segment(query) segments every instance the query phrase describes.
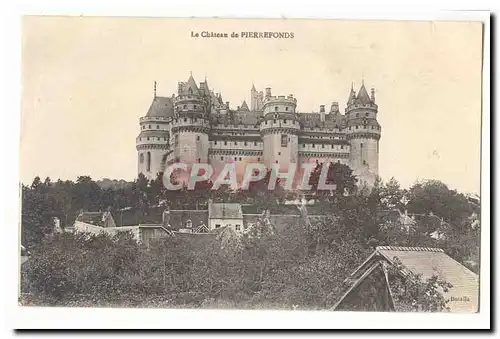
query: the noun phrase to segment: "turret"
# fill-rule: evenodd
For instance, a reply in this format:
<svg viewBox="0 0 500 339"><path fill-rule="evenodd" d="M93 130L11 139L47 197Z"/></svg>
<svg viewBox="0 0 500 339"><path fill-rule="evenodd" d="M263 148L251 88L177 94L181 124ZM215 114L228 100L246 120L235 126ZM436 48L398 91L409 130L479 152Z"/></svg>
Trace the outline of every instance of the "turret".
<svg viewBox="0 0 500 339"><path fill-rule="evenodd" d="M207 81L201 83L199 88L191 74L188 81L179 83L178 90L178 94L176 98L174 107L176 115L171 124L171 132L173 135L174 144L173 149L176 160L187 164L208 162L208 132L210 127L209 116L211 109L211 99L210 92Z"/></svg>
<svg viewBox="0 0 500 339"><path fill-rule="evenodd" d="M365 182L369 185L373 184L378 173L379 147L379 140L381 136L381 128L377 120L378 107L375 103L374 88L371 92L371 97L368 93L363 82L357 95L352 87L350 92L346 110L347 124L347 137L350 143L350 156L349 160L351 169L358 178L360 182Z"/></svg>
<svg viewBox="0 0 500 339"><path fill-rule="evenodd" d="M298 120L298 116L295 111L297 105L297 101L292 94L285 96L271 96L271 88L266 88L266 95L263 102L263 119L260 125L260 129L263 140L263 148L264 164L269 168L275 164L279 164L283 169L287 169L291 164L297 164L298 160L298 134L300 130L300 125Z"/></svg>
<svg viewBox="0 0 500 339"><path fill-rule="evenodd" d="M156 179L158 174L164 170L165 160L171 150L169 141L170 137L169 130L169 124L174 114L173 104L174 99L170 97L162 97L157 95L157 85L154 81L153 90L153 99L149 109L145 116L140 118L140 133L136 139L136 146L138 158L138 174L142 174L150 180Z"/></svg>

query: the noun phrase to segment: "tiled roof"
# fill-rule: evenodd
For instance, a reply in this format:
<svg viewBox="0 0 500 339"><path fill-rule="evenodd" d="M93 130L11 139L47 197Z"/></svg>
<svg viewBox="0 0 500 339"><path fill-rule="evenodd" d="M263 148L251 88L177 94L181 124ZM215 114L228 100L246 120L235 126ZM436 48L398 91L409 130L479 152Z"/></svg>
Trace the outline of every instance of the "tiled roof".
<svg viewBox="0 0 500 339"><path fill-rule="evenodd" d="M243 217L241 205L237 203L210 203L209 206L209 219L242 219Z"/></svg>
<svg viewBox="0 0 500 339"><path fill-rule="evenodd" d="M371 100L365 87L363 83L362 85L357 96L357 103L363 104L367 104L371 103Z"/></svg>
<svg viewBox="0 0 500 339"><path fill-rule="evenodd" d="M155 97L152 102L150 107L146 115L146 116L151 117L169 117L173 116L174 113L173 104L172 98L166 97Z"/></svg>
<svg viewBox="0 0 500 339"><path fill-rule="evenodd" d="M453 287L446 293L443 292L443 296L451 301L447 305L452 312L476 312L478 308L479 284L479 276L447 255L443 250L438 248L417 247L378 246L373 254L354 271L351 277L358 280L368 269L381 260L385 260L394 265L395 257L410 271L415 274L420 275L424 281L435 275L441 279L453 285Z"/></svg>

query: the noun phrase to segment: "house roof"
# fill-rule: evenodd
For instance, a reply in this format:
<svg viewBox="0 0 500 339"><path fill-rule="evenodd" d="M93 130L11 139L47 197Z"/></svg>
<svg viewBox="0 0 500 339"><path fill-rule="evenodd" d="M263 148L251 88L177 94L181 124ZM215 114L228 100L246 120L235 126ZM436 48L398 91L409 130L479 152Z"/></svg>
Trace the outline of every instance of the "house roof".
<svg viewBox="0 0 500 339"><path fill-rule="evenodd" d="M237 203L210 203L209 206L209 219L242 219L243 217L241 205Z"/></svg>
<svg viewBox="0 0 500 339"><path fill-rule="evenodd" d="M148 117L170 117L174 115L173 101L172 98L168 97L155 97L152 102L148 111L146 115Z"/></svg>
<svg viewBox="0 0 500 339"><path fill-rule="evenodd" d="M102 226L106 212L82 212L77 216L76 221L78 221L95 225Z"/></svg>
<svg viewBox="0 0 500 339"><path fill-rule="evenodd" d="M412 274L421 275L424 281L435 275L441 279L453 285L453 287L447 292L443 293L443 296L451 301L447 305L452 312L476 312L478 308L479 284L479 276L447 255L443 250L438 248L414 247L378 246L374 252L352 273L350 278L354 280L354 285L358 284L366 275L365 273L383 260L394 265L396 257ZM349 293L353 289L351 288L342 298L337 304L339 304Z"/></svg>

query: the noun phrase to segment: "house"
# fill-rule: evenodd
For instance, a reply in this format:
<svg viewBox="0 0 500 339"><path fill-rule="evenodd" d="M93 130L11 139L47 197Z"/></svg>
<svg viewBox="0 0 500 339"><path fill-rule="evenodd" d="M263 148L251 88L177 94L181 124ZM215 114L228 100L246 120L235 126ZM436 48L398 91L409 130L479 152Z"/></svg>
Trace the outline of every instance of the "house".
<svg viewBox="0 0 500 339"><path fill-rule="evenodd" d="M350 286L333 308L333 310L395 311L395 301L392 294L387 269L389 265L396 266L396 257L402 265L413 274L421 275L423 282L435 275L453 286L446 292L441 292L444 298L449 301L446 305L451 312L464 313L478 312L479 300L479 276L450 257L440 248L406 247L379 246L351 275L348 279Z"/></svg>
<svg viewBox="0 0 500 339"><path fill-rule="evenodd" d="M243 215L242 211L241 204L235 203L215 203L209 202L208 210L209 224L209 229L212 230L223 227L230 227L239 232L243 232Z"/></svg>

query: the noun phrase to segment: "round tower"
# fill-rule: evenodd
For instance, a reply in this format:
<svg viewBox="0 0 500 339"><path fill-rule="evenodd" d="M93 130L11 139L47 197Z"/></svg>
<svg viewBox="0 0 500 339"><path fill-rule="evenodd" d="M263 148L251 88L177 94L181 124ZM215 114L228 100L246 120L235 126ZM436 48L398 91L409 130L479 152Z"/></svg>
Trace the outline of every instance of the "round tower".
<svg viewBox="0 0 500 339"><path fill-rule="evenodd" d="M287 97L283 96L271 96L271 88L266 88L266 93L263 102L263 119L260 124L260 131L263 141L263 156L266 167L271 168L273 164L279 164L282 171L286 171L291 165L296 166L298 162L298 134L300 130L300 126L296 112L297 101L291 94Z"/></svg>
<svg viewBox="0 0 500 339"><path fill-rule="evenodd" d="M136 147L138 159L138 174L142 174L149 180L153 180L157 178L158 174L164 171L165 160L170 151L170 146L169 125L173 112L172 98L160 97L156 96L156 81L155 84L154 97L150 107L146 115L140 118L140 133L136 139Z"/></svg>
<svg viewBox="0 0 500 339"><path fill-rule="evenodd" d="M178 95L175 99L174 104L174 117L171 124L171 131L173 138L173 148L175 161L185 163L189 165L195 163L208 163L208 153L209 141L208 134L210 127L209 114L211 105L208 85L206 81L197 86L191 75L187 83L180 82L178 88Z"/></svg>
<svg viewBox="0 0 500 339"><path fill-rule="evenodd" d="M346 135L350 145L349 163L354 175L358 178L358 183L365 183L371 186L378 175L379 163L379 140L381 136L381 127L377 120L378 107L375 103L375 96L373 88L369 96L363 83L357 95L352 87L351 89L346 110L347 125L346 130Z"/></svg>

